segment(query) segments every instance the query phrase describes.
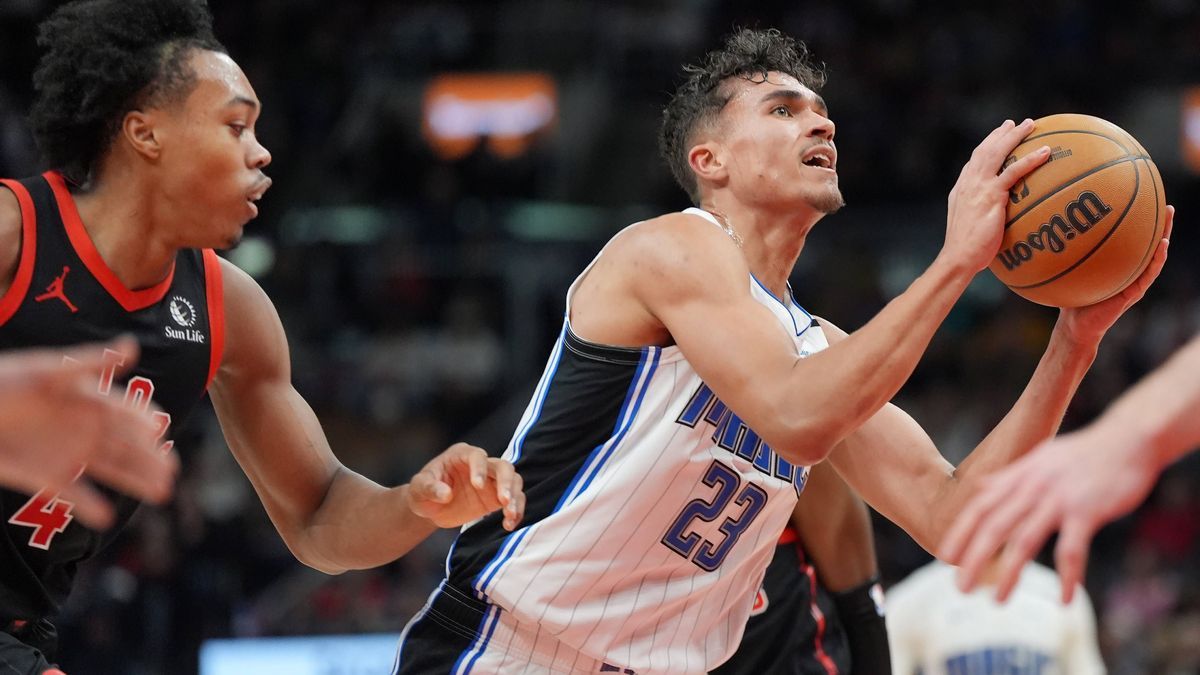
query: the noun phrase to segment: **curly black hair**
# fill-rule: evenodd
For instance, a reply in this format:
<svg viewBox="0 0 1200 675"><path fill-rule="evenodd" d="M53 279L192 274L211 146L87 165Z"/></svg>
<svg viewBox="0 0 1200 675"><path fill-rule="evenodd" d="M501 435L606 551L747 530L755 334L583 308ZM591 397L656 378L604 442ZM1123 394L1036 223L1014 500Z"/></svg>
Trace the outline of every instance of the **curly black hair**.
<svg viewBox="0 0 1200 675"><path fill-rule="evenodd" d="M62 6L40 25L37 43L45 51L34 74L35 99L29 119L37 143L49 167L61 171L69 181L80 186L89 182L129 111L140 107L166 105L189 94L196 78L186 61L194 49L226 52L213 33L211 15L204 0L82 0Z"/></svg>
<svg viewBox="0 0 1200 675"><path fill-rule="evenodd" d="M805 44L785 35L776 29L756 30L743 28L736 31L727 38L722 48L708 53L699 65L685 65L683 71L688 78L678 87L663 111L659 137L659 152L670 168L676 180L696 205L700 204L699 185L688 163L688 154L696 130L714 119L732 97L728 89L722 86L729 78L764 78L772 71L790 75L813 91L819 91L826 79L823 66L814 62Z"/></svg>

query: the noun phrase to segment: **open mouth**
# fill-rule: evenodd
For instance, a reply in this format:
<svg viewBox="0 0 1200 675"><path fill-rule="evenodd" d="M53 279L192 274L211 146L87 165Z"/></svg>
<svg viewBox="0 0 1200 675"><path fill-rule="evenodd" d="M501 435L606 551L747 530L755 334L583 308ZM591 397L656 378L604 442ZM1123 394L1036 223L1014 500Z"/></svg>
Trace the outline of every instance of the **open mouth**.
<svg viewBox="0 0 1200 675"><path fill-rule="evenodd" d="M833 170L836 165L836 156L832 148L822 145L808 151L802 158L802 163L807 166L829 170Z"/></svg>

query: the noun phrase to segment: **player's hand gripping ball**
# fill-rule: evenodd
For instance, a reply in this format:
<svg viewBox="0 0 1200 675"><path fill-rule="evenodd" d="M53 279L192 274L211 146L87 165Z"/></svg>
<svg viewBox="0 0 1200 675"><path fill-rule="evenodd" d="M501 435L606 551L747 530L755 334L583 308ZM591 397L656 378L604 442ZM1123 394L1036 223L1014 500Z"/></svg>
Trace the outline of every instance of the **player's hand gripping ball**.
<svg viewBox="0 0 1200 675"><path fill-rule="evenodd" d="M1010 193L1004 238L999 252L989 269L1013 291L1034 302L1055 307L1077 307L1093 304L1115 295L1132 283L1145 270L1162 238L1167 217L1164 190L1159 172L1144 148L1135 139L1116 125L1095 117L1076 114L1056 114L1036 120L1034 129L1006 161L1005 166L1047 144L1052 149L1049 160L1015 185Z"/></svg>

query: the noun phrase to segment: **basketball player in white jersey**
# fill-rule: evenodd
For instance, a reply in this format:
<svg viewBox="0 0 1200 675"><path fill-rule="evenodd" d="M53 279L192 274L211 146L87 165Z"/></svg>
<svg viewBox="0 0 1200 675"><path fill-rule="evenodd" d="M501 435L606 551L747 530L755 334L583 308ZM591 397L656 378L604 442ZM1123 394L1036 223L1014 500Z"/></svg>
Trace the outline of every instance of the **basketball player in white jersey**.
<svg viewBox="0 0 1200 675"><path fill-rule="evenodd" d="M514 533L505 532L494 514L465 527L448 558L447 577L406 628L396 659L399 673L703 673L721 664L736 648L765 568L806 480L807 466L827 459L865 500L931 550L971 491L974 478L1005 464L1053 432L1107 329L1146 288L1166 258L1162 248L1133 291L1104 304L1062 312L1043 359L1014 409L957 470L944 460L918 424L888 402L907 379L936 329L971 280L999 251L1009 187L1049 156L1046 146L1004 168L1005 159L1033 125L1002 123L975 150L950 195L945 245L931 266L872 320L850 336L802 309L786 281L815 223L842 206L836 171L835 127L817 90L823 81L801 45L775 31L743 30L693 68L665 111L661 147L677 178L700 207L635 224L615 236L567 292L564 324L538 388L505 454L526 479L526 520Z"/></svg>
<svg viewBox="0 0 1200 675"><path fill-rule="evenodd" d="M1095 614L1088 596L1082 589L1068 606L1059 603L1059 579L1053 571L1036 563L1028 566L1007 605L998 604L989 585L965 594L955 588L955 568L936 560L919 569L887 592L889 634L894 675L1102 675L1106 672L1097 642Z"/></svg>

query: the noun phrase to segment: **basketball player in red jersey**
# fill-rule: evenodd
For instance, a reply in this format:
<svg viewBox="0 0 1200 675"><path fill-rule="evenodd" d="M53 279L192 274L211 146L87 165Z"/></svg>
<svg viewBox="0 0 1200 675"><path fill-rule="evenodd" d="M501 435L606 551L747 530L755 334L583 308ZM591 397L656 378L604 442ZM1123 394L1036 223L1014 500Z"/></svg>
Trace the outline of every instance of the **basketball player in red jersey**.
<svg viewBox="0 0 1200 675"><path fill-rule="evenodd" d="M82 468L88 477L143 499L161 503L169 494L177 466L175 454L155 452L156 429L152 417L96 391L96 383L104 368L106 348L131 365L136 361L137 345L132 339L123 338L104 345L89 345L66 350L20 350L0 355L0 482L8 487L33 493L50 486L63 500L74 503L74 512L83 523L96 527L108 526L113 516L109 503L85 480L75 480ZM72 420L70 425L63 425L62 419Z"/></svg>
<svg viewBox="0 0 1200 675"><path fill-rule="evenodd" d="M141 360L124 378L116 375L129 355L110 351L97 387L153 417L161 450L171 451L170 433L209 390L227 440L287 545L301 562L328 573L381 565L401 556L438 527L454 527L487 515L511 530L524 512L521 481L510 465L469 446L457 443L425 466L408 485L387 489L345 468L334 456L313 412L292 387L287 341L274 306L254 281L212 252L236 243L271 183L263 172L272 157L254 136L261 105L245 75L211 33L211 17L203 0L89 0L60 7L40 28L39 43L46 51L34 76L36 96L30 124L52 171L20 181L3 181L0 204L0 348L70 345L130 332L141 345ZM77 565L111 538L74 523L74 504L50 488L33 494L0 491L0 661L10 672L42 674L55 659L55 635L50 621L69 592ZM125 523L137 505L131 498L118 497L115 523Z"/></svg>

